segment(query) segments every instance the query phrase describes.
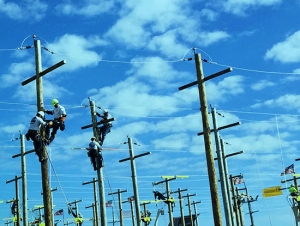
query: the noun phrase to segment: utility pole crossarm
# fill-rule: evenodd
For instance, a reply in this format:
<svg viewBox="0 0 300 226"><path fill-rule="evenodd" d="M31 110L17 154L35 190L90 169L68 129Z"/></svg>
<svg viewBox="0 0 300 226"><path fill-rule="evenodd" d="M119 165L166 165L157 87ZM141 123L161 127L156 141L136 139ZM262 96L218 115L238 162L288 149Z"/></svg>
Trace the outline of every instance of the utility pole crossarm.
<svg viewBox="0 0 300 226"><path fill-rule="evenodd" d="M97 125L101 125L101 124L110 122L115 120L115 118L112 118L108 119L104 121L97 122ZM93 127L93 124L88 124L90 125L82 126L81 128L82 130L85 129Z"/></svg>
<svg viewBox="0 0 300 226"><path fill-rule="evenodd" d="M218 131L228 128L242 124L240 122L236 122L236 123L229 124L224 126L222 126L217 129ZM199 136L204 134L204 132L199 132L197 135ZM214 129L210 129L210 132L214 132L215 130Z"/></svg>
<svg viewBox="0 0 300 226"><path fill-rule="evenodd" d="M138 155L133 156L133 159L132 160L143 156L151 154L151 152L145 152L147 153L143 153ZM127 158L119 160L119 162L122 162L127 161L132 159L130 158Z"/></svg>
<svg viewBox="0 0 300 226"><path fill-rule="evenodd" d="M50 72L63 65L67 63L65 62L67 61L63 60L54 65L50 67L39 73L39 75L40 77L45 75ZM37 79L37 75L35 75L30 78L26 80L21 83L22 85L23 86L24 86L33 81Z"/></svg>
<svg viewBox="0 0 300 226"><path fill-rule="evenodd" d="M6 180L6 184L10 183L22 178L22 176L20 176L13 179L9 180Z"/></svg>
<svg viewBox="0 0 300 226"><path fill-rule="evenodd" d="M35 152L35 150L29 150L31 151L24 152L24 155ZM22 153L14 155L11 157L14 158L22 156Z"/></svg>
<svg viewBox="0 0 300 226"><path fill-rule="evenodd" d="M224 70L213 74L208 76L203 79L205 81L209 80L216 77L232 71L232 68L228 68ZM193 81L195 82L192 82L183 86L179 87L179 89L180 91L193 86L198 84L198 81Z"/></svg>

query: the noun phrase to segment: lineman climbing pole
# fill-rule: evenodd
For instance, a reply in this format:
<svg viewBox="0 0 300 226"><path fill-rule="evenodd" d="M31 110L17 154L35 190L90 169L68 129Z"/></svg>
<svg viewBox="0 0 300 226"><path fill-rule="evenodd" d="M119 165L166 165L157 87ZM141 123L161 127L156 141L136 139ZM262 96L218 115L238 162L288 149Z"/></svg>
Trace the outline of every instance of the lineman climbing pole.
<svg viewBox="0 0 300 226"><path fill-rule="evenodd" d="M16 214L17 220L16 218L17 222L16 220L16 226L20 226L20 210L19 205L20 207L19 195L18 180L22 178L22 177L15 176L15 179L14 179L7 181L6 182L6 183L10 183L14 181L15 181L16 198L17 205L16 206L17 210Z"/></svg>
<svg viewBox="0 0 300 226"><path fill-rule="evenodd" d="M37 106L37 111L43 111L44 109L43 91L42 76L52 71L66 63L64 60L54 65L43 71L42 70L41 51L41 47L40 40L36 40L34 34L33 36L34 40L35 56L36 70L36 74L30 78L22 82L22 86L24 86L32 81L36 80L36 84ZM42 186L43 190L44 213L45 219L45 224L49 226L53 225L52 205L51 192L49 182L48 165L48 161L41 161ZM47 150L45 145L43 145L42 157L43 155L44 159L47 155ZM41 128L40 132L42 137L44 136L44 128Z"/></svg>
<svg viewBox="0 0 300 226"><path fill-rule="evenodd" d="M101 222L101 226L105 226L107 225L106 216L105 195L104 181L103 176L102 167L99 167L99 160L97 157L97 172L98 180L99 192L100 206ZM89 98L91 115L92 120L92 124L85 126L81 127L81 129L84 129L92 127L93 129L93 136L97 139L95 140L99 142L97 129L97 125L101 123L99 122L97 122L96 111L95 102L93 101ZM113 121L115 119L113 118L109 120Z"/></svg>
<svg viewBox="0 0 300 226"><path fill-rule="evenodd" d="M210 128L209 124L207 104L205 87L204 82L208 80L229 72L233 69L229 68L211 75L204 78L204 74L203 72L201 55L194 53L195 59L197 78L198 80L178 88L181 90L198 84L199 95L200 101L200 108L202 116L203 129L204 141L206 157L208 173L210 188L211 196L212 208L214 219L214 226L221 226L222 224L220 204L218 192L216 172L211 142L210 133Z"/></svg>
<svg viewBox="0 0 300 226"><path fill-rule="evenodd" d="M165 183L166 188L167 200L169 216L170 224L168 225L173 226L174 226L173 216L172 214L173 210L172 208L172 204L170 200L170 191L171 193L169 186L169 181L176 180L174 179L181 178L186 178L189 176L163 176L161 177L165 180L158 182L152 182L153 186L155 186L159 184Z"/></svg>

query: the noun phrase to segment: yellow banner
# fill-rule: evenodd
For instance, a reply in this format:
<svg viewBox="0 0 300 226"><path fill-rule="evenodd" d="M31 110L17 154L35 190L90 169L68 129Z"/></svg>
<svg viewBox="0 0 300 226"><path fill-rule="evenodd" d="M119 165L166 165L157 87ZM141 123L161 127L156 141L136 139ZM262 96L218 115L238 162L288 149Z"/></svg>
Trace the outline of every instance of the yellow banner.
<svg viewBox="0 0 300 226"><path fill-rule="evenodd" d="M275 196L282 195L282 190L279 190L282 188L279 186L273 186L275 187L264 188L263 191L263 197L265 198Z"/></svg>

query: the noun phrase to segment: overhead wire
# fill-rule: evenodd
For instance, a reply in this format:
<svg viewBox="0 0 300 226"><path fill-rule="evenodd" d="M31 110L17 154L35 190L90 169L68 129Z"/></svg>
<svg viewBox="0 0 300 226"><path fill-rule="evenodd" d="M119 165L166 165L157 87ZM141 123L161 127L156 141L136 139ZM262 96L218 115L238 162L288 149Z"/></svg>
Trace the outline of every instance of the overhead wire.
<svg viewBox="0 0 300 226"><path fill-rule="evenodd" d="M269 71L263 70L251 69L240 67L232 66L215 62L214 62L209 54L203 50L195 47L191 48L186 51L181 59L173 60L166 60L162 62L173 63L189 60L193 59L191 58L186 59L186 56L189 51L194 50L192 51L198 50L202 52L208 56L209 60L203 59L201 60L207 63L216 65L229 68L228 67L239 70L254 72L258 73L273 74L295 75L300 75L300 72L289 72ZM115 63L132 64L139 63L137 64L148 63L159 63L161 62L149 61L130 61L114 60L100 59L99 62ZM23 47L25 40L31 36L33 37L35 35L28 35L22 42L20 47L19 48L11 49L0 49L0 51L17 50L22 50L27 48L31 48L33 46L29 46ZM43 49L53 54L57 54L69 56L67 54L63 54L52 51L47 48L43 46ZM48 44L49 44L43 37L39 36L40 37ZM75 58L79 58L78 56Z"/></svg>

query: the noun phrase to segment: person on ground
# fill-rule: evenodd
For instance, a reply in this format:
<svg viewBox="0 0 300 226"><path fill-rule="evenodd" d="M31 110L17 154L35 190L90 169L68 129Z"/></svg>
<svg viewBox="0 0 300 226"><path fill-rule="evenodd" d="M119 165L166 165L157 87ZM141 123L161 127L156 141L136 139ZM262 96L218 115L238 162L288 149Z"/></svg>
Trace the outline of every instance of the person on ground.
<svg viewBox="0 0 300 226"><path fill-rule="evenodd" d="M51 135L49 138L50 132L50 127L47 131L46 129L46 136L48 140L47 144L49 145L54 139L56 134L59 128L62 132L63 131L65 130L65 126L64 122L67 116L65 108L61 105L59 103L58 99L53 99L52 102L53 110L45 110L44 112L47 114L53 115L54 117L54 118Z"/></svg>

